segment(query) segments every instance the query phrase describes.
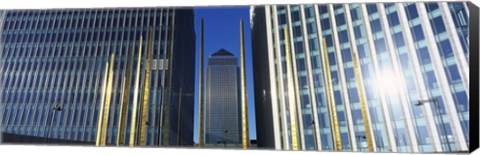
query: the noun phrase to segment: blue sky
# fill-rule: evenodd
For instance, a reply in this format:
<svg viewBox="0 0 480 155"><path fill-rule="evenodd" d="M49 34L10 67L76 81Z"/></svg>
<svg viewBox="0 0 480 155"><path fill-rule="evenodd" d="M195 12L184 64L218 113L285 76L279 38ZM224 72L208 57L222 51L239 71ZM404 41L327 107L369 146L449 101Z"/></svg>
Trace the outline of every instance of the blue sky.
<svg viewBox="0 0 480 155"><path fill-rule="evenodd" d="M224 6L220 7L197 7L194 9L195 21L195 32L197 37L196 44L196 69L195 102L194 141L198 144L198 89L198 81L199 73L198 68L200 57L199 59L200 39L200 22L203 17L204 21L204 65L208 65L208 57L213 53L223 48L231 52L237 56L240 64L240 19L243 19L244 25L244 33L246 65L247 83L247 95L249 115L249 121L250 139L256 139L255 117L254 110L254 95L252 61L249 15L249 6L237 7L227 7Z"/></svg>

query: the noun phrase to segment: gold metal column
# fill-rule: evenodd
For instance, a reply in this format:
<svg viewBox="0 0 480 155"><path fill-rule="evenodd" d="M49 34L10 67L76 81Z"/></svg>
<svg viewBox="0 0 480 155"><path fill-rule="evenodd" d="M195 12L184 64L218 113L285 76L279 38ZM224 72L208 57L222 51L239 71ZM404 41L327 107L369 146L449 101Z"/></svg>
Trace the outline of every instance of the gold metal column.
<svg viewBox="0 0 480 155"><path fill-rule="evenodd" d="M107 88L105 96L105 105L103 113L102 130L101 145L104 146L106 145L106 140L108 125L108 121L110 109L111 95L113 84L113 71L115 56L116 55L112 54L110 64L109 74L108 77Z"/></svg>
<svg viewBox="0 0 480 155"><path fill-rule="evenodd" d="M249 145L250 145L249 136L248 112L247 96L246 89L246 83L245 62L245 52L244 41L243 20L240 20L240 45L241 65L241 91L242 97L241 101L242 107L242 141L243 149L248 149Z"/></svg>
<svg viewBox="0 0 480 155"><path fill-rule="evenodd" d="M133 62L133 49L129 49L129 53L127 56L127 64L126 75L123 80L124 80L123 95L122 101L120 104L120 114L118 122L117 142L117 146L119 146L125 144L126 125L127 121L128 102L130 94L130 90L131 72L131 66Z"/></svg>
<svg viewBox="0 0 480 155"><path fill-rule="evenodd" d="M292 146L292 150L298 150L299 148L297 124L297 119L296 102L293 77L293 71L292 67L293 67L290 56L289 43L288 26L286 26L284 30L285 38L285 51L286 55L287 75L287 87L288 91L287 92L288 96L289 110L290 116L291 136Z"/></svg>
<svg viewBox="0 0 480 155"><path fill-rule="evenodd" d="M336 108L335 99L333 93L333 87L331 77L329 60L326 42L325 38L323 38L323 50L325 61L325 72L327 76L327 91L328 95L327 96L328 100L328 104L330 111L332 123L333 131L334 147L336 151L340 151L342 150L342 146L339 128L338 126L338 122Z"/></svg>
<svg viewBox="0 0 480 155"><path fill-rule="evenodd" d="M134 95L132 113L131 126L130 135L129 146L132 147L136 145L136 138L135 140L136 129L137 121L136 123L137 117L137 111L138 97L139 89L140 71L141 63L142 49L141 51L142 45L142 36L140 36L139 55L138 53L137 67L135 81Z"/></svg>
<svg viewBox="0 0 480 155"><path fill-rule="evenodd" d="M101 146L101 130L103 118L103 114L104 104L106 90L107 84L107 82L109 63L107 62L105 69L103 81L102 92L100 104L100 109L97 124L96 142L96 146Z"/></svg>
<svg viewBox="0 0 480 155"><path fill-rule="evenodd" d="M147 54L147 58L145 66L145 79L143 95L143 103L141 115L141 122L140 127L141 125L140 132L140 146L144 146L146 145L148 122L148 113L149 107L148 103L150 94L150 86L151 66L151 60L153 41L153 30L154 29L150 28L149 41L148 40Z"/></svg>
<svg viewBox="0 0 480 155"><path fill-rule="evenodd" d="M353 60L355 72L355 76L357 83L357 88L360 100L361 107L363 120L364 120L365 133L368 146L368 150L369 152L373 152L374 151L372 139L371 130L370 126L367 111L367 107L368 109L364 95L363 89L363 84L361 80L361 74L359 68L359 64L357 55L353 51Z"/></svg>
<svg viewBox="0 0 480 155"><path fill-rule="evenodd" d="M111 58L109 65L107 62L108 74L104 74L106 78L108 75L108 79L104 78L106 84L103 91L102 96L101 108L99 112L100 113L99 118L97 129L96 146L105 146L106 144L106 136L107 132L108 122L110 107L111 94L113 83L113 70L115 55L113 54L112 53Z"/></svg>
<svg viewBox="0 0 480 155"><path fill-rule="evenodd" d="M199 147L203 147L204 145L204 21L202 17L201 21L200 30L200 68L199 75L199 137L198 144L199 142Z"/></svg>

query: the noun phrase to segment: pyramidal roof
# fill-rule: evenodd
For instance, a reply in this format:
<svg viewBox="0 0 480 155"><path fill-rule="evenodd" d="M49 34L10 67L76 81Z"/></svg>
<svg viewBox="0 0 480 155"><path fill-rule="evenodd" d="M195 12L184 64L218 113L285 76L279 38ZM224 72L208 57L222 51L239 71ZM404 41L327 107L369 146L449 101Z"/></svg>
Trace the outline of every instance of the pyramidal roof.
<svg viewBox="0 0 480 155"><path fill-rule="evenodd" d="M234 54L233 54L222 48L222 49L219 50L211 55L212 56L234 56Z"/></svg>

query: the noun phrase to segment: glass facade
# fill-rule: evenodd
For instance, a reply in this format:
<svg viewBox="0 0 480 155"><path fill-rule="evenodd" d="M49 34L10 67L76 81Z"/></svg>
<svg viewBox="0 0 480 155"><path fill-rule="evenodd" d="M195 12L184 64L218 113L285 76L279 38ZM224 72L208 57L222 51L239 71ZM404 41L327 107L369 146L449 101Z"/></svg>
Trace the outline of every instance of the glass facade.
<svg viewBox="0 0 480 155"><path fill-rule="evenodd" d="M148 106L147 145L193 145L193 108L195 53L195 38L193 24L193 11L189 9L178 10L166 8L121 8L117 9L64 9L42 10L13 10L5 11L5 18L2 22L0 42L0 94L1 106L4 110L2 114L2 132L33 136L88 142L94 142L97 132L104 74L106 65L110 60L110 55L114 53L116 58L113 64L113 78L110 112L108 116L107 135L106 145L116 145L120 113L120 105L126 95L128 111L125 122L127 127L124 134L129 136L132 116L134 90L124 96L125 88L134 88L136 69L140 45L142 50L140 83L143 88L145 79L145 68L150 30L152 31L152 60ZM127 70L127 60L133 60L131 70ZM139 102L143 101L143 91L140 96ZM125 138L125 144L129 144L129 138ZM127 79L130 86L124 86ZM59 106L61 110L51 109ZM131 50L134 55L127 55ZM127 78L128 72L133 75ZM143 42L139 41L143 36Z"/></svg>
<svg viewBox="0 0 480 155"><path fill-rule="evenodd" d="M258 135L258 146L292 149L290 120L299 119L298 132L301 137L300 148L304 150L316 150L395 152L427 152L460 151L468 150L469 98L468 89L468 10L466 2L433 2L431 3L395 3L295 5L272 5L252 7L252 35L259 39L252 40L255 83L270 83L256 87L256 101L268 101L267 105L256 105L257 109L274 117L257 116L257 122L264 122L263 126L274 126L274 128L257 126L261 132L279 132L269 135ZM292 54L296 104L301 108L297 110L298 116L290 116L287 92L286 45ZM262 137L276 143L260 143ZM287 27L289 35L284 34ZM417 105L420 100L425 104ZM290 41L285 43L287 35Z"/></svg>
<svg viewBox="0 0 480 155"><path fill-rule="evenodd" d="M206 76L206 129L206 144L234 144L238 146L242 143L241 117L241 113L240 74L237 57L224 49L222 49L212 54L209 58Z"/></svg>

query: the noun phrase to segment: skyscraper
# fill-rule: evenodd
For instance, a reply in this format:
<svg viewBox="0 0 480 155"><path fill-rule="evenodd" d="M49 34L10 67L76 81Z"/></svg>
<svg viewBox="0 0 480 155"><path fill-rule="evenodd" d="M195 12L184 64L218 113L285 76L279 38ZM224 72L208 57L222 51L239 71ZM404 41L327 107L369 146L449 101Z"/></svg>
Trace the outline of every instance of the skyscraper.
<svg viewBox="0 0 480 155"><path fill-rule="evenodd" d="M254 70L257 134L258 147L263 147L292 150L322 150L388 152L443 152L468 150L469 138L469 116L469 46L468 35L469 9L466 2L434 2L430 3L387 3L355 4L283 5L255 6L251 8L252 50Z"/></svg>
<svg viewBox="0 0 480 155"><path fill-rule="evenodd" d="M238 144L239 147L242 143L241 116L240 79L238 63L237 57L224 49L222 49L210 55L208 63L206 79L207 80L206 105L206 144Z"/></svg>
<svg viewBox="0 0 480 155"><path fill-rule="evenodd" d="M0 97L2 110L1 131L7 133L64 140L87 142L96 142L97 132L106 135L106 145L125 145L131 143L135 145L161 146L170 145L193 145L193 124L195 56L195 36L193 24L193 10L188 8L179 9L165 8L104 8L100 9L60 9L38 10L7 10L0 23L1 32L0 41Z"/></svg>

